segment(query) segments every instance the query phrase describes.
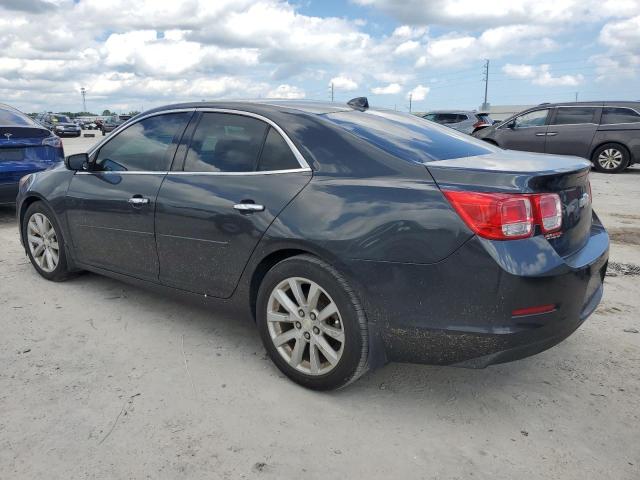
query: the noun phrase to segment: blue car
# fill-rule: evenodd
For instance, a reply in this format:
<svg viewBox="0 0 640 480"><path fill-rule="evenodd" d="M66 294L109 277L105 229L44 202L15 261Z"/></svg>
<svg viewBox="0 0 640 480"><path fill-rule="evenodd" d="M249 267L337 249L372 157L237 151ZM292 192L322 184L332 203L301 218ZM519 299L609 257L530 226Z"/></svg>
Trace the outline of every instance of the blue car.
<svg viewBox="0 0 640 480"><path fill-rule="evenodd" d="M16 109L4 104L0 104L0 204L15 204L20 179L29 174L47 169L63 161L64 155L61 139L47 129Z"/></svg>

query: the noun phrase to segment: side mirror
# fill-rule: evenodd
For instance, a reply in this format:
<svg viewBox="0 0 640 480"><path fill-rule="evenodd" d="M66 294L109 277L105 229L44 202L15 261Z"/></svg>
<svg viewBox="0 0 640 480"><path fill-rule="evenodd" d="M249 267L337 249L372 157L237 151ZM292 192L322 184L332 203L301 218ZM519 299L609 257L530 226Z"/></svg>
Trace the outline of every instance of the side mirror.
<svg viewBox="0 0 640 480"><path fill-rule="evenodd" d="M73 171L77 171L88 170L89 161L89 157L87 153L80 153L67 156L64 161L66 168Z"/></svg>
<svg viewBox="0 0 640 480"><path fill-rule="evenodd" d="M512 129L512 130L516 129L516 122L517 121L513 120L507 124L507 128Z"/></svg>

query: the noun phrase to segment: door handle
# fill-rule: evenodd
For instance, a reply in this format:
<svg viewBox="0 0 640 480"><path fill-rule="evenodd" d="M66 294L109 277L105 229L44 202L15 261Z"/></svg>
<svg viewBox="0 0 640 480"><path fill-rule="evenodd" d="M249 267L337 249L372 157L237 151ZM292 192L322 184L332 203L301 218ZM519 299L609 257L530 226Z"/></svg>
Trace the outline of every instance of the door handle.
<svg viewBox="0 0 640 480"><path fill-rule="evenodd" d="M135 196L128 199L128 203L129 203L133 205L141 205L148 204L150 199L139 196Z"/></svg>
<svg viewBox="0 0 640 480"><path fill-rule="evenodd" d="M539 136L544 136L548 134L544 133L537 133L534 135Z"/></svg>
<svg viewBox="0 0 640 480"><path fill-rule="evenodd" d="M555 136L559 133L557 132L547 132L547 134L545 135L550 136Z"/></svg>
<svg viewBox="0 0 640 480"><path fill-rule="evenodd" d="M261 205L253 203L237 203L239 204L235 204L233 208L242 212L253 212L264 211L265 208L264 205Z"/></svg>

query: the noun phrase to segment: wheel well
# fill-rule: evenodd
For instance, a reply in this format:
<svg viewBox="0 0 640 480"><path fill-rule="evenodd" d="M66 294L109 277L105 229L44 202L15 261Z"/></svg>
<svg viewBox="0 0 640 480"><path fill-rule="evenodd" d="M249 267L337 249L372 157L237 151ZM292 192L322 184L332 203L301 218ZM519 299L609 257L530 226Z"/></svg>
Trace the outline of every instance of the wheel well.
<svg viewBox="0 0 640 480"><path fill-rule="evenodd" d="M257 265L253 273L250 284L250 292L249 290L251 311L255 322L256 316L256 308L258 291L263 280L268 271L275 265L284 259L303 254L314 255L307 251L299 249L285 249L283 250L279 250L268 255Z"/></svg>
<svg viewBox="0 0 640 480"><path fill-rule="evenodd" d="M23 234L22 230L22 226L25 212L32 204L38 201L42 201L41 197L34 196L30 196L25 199L22 204L22 207L19 213L19 230L21 238ZM24 237L23 240L24 242Z"/></svg>

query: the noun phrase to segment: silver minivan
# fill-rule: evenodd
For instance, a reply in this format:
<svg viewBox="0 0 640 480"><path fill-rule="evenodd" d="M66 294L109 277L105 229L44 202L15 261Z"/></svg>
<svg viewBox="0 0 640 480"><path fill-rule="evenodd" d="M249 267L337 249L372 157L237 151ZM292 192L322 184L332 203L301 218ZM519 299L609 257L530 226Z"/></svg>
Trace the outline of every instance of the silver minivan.
<svg viewBox="0 0 640 480"><path fill-rule="evenodd" d="M494 126L475 132L474 136L503 148L554 154L575 155L589 159L598 171L610 173L618 173L640 160L640 102L582 102L561 104L542 104L522 112Z"/></svg>

